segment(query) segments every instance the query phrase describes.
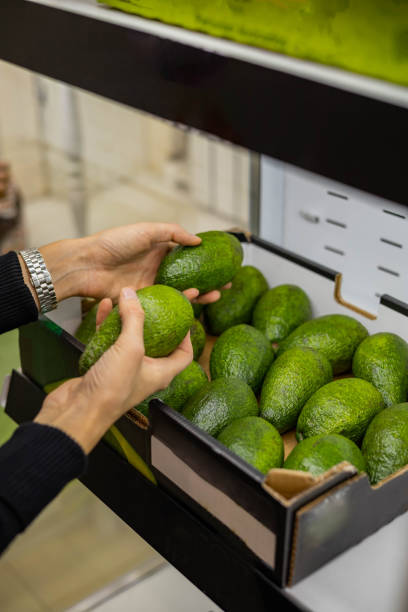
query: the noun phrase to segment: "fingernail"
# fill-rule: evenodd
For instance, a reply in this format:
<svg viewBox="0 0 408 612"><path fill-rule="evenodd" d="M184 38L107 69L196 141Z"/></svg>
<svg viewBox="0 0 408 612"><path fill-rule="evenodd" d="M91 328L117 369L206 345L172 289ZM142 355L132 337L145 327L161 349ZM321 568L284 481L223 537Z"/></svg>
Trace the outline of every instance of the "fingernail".
<svg viewBox="0 0 408 612"><path fill-rule="evenodd" d="M138 296L136 296L136 293L133 288L127 287L126 287L122 289L122 294L125 299L134 299Z"/></svg>

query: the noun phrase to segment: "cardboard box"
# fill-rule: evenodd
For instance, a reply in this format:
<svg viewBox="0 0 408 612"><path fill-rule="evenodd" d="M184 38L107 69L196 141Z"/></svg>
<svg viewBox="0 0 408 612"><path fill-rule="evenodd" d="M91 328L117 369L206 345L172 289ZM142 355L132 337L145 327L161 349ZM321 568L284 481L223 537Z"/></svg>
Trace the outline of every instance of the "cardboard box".
<svg viewBox="0 0 408 612"><path fill-rule="evenodd" d="M184 503L197 514L241 554L269 575L280 585L294 584L337 555L383 526L408 508L408 466L372 488L365 473L358 475L354 467L346 463L340 464L318 478L306 474L284 470L272 470L265 476L232 453L217 441L198 429L177 412L155 399L150 406L150 423L134 409L116 423L117 430L138 456L153 472L158 484ZM377 319L369 318L350 305L345 305L341 296L341 277L334 272L282 249L253 238L251 242L244 242L245 263L257 266L265 275L271 286L287 283L297 284L306 290L312 302L314 316L332 313L352 314L372 332L389 331L406 337L408 328L408 306L387 296L382 297ZM41 386L59 379L77 375L77 364L83 346L69 333L79 322L79 302L72 302L56 313L54 319L63 318L66 330L44 317L39 322L20 328L21 363L24 373ZM293 441L290 435L285 435L287 449Z"/></svg>

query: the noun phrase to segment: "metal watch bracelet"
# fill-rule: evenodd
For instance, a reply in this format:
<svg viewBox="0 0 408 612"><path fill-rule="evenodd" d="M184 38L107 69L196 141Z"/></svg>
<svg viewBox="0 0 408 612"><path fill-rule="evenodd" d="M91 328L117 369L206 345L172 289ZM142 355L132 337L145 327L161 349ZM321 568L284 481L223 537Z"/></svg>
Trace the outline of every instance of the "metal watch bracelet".
<svg viewBox="0 0 408 612"><path fill-rule="evenodd" d="M18 251L25 262L30 275L30 281L35 290L38 297L41 313L49 312L57 307L57 299L51 276L46 266L44 259L38 249L34 248Z"/></svg>

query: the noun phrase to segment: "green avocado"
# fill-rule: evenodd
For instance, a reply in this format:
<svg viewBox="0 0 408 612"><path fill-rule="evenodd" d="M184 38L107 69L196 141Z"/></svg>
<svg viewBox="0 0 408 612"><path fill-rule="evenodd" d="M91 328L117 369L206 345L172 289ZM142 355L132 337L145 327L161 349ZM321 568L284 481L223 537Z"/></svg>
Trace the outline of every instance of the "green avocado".
<svg viewBox="0 0 408 612"><path fill-rule="evenodd" d="M253 313L252 324L263 333L272 342L280 342L290 334L295 329L310 318L312 313L309 299L306 294L300 287L294 285L284 284L271 289L262 296L257 303Z"/></svg>
<svg viewBox="0 0 408 612"><path fill-rule="evenodd" d="M260 400L260 415L276 427L278 431L282 433L296 426L297 419L306 401L321 387L333 380L332 367L324 354L306 347L295 347L288 350L276 359L270 368L265 378L262 388Z"/></svg>
<svg viewBox="0 0 408 612"><path fill-rule="evenodd" d="M305 404L298 419L296 435L298 441L317 435L337 433L346 437L359 444L369 424L376 414L384 408L384 403L380 392L370 383L364 380L356 378L344 378L329 383L317 390Z"/></svg>
<svg viewBox="0 0 408 612"><path fill-rule="evenodd" d="M206 384L188 400L183 410L183 415L198 427L213 436L217 436L221 430L234 420L241 417L248 416L257 416L259 411L255 395L250 387L243 380L236 378L219 378Z"/></svg>
<svg viewBox="0 0 408 612"><path fill-rule="evenodd" d="M155 283L171 286L181 291L191 288L197 288L201 294L215 289L219 289L232 279L241 265L243 257L242 247L238 239L231 234L220 231L210 231L197 234L203 241L197 246L178 246L165 256L160 265Z"/></svg>
<svg viewBox="0 0 408 612"><path fill-rule="evenodd" d="M240 324L228 329L217 339L212 350L210 358L210 371L212 379L235 377L243 380L257 393L261 386L266 373L274 358L274 352L270 344L263 334L251 326L244 324Z"/></svg>
<svg viewBox="0 0 408 612"><path fill-rule="evenodd" d="M368 337L361 343L354 354L352 367L354 375L370 382L381 392L386 407L405 401L408 393L408 344L400 337L392 333L382 332Z"/></svg>
<svg viewBox="0 0 408 612"><path fill-rule="evenodd" d="M75 337L81 342L85 345L90 341L96 330L96 318L99 305L98 301L86 314L78 328L75 333Z"/></svg>
<svg viewBox="0 0 408 612"><path fill-rule="evenodd" d="M195 360L199 359L203 351L205 344L206 340L206 336L204 328L200 321L198 319L194 319L193 323L190 329L190 334L191 342L193 347L194 359Z"/></svg>
<svg viewBox="0 0 408 612"><path fill-rule="evenodd" d="M221 431L217 439L233 452L264 474L273 468L278 468L282 466L284 454L284 448L283 441L277 430L269 423L260 417L252 416L247 416L233 421Z"/></svg>
<svg viewBox="0 0 408 612"><path fill-rule="evenodd" d="M161 285L154 285L137 291L138 298L145 313L144 330L145 355L152 357L163 357L171 353L181 342L186 335L193 322L193 311L190 303L185 296L175 289ZM85 373L117 339L121 330L121 321L118 308L116 305L89 342L80 358L79 365L80 374Z"/></svg>
<svg viewBox="0 0 408 612"><path fill-rule="evenodd" d="M367 473L372 484L376 483L408 464L408 403L401 403L388 408L379 413L371 422L364 437L362 447L362 452L365 458L367 465Z"/></svg>
<svg viewBox="0 0 408 612"><path fill-rule="evenodd" d="M304 346L315 349L325 354L332 366L334 375L342 373L350 370L353 354L360 343L367 337L368 333L367 329L359 322L355 319L346 315L333 314L319 317L304 323L291 333L280 345L278 355L282 354L286 350L295 346Z"/></svg>
<svg viewBox="0 0 408 612"><path fill-rule="evenodd" d="M194 316L197 319L199 319L203 311L204 307L204 305L200 303L192 303L193 310Z"/></svg>
<svg viewBox="0 0 408 612"><path fill-rule="evenodd" d="M181 411L188 399L206 383L208 382L207 376L201 366L195 360L174 378L168 387L153 394L136 406L136 409L149 418L149 402L153 399L159 399L172 408L177 411Z"/></svg>
<svg viewBox="0 0 408 612"><path fill-rule="evenodd" d="M301 441L291 452L287 458L283 466L286 469L305 471L317 476L325 472L342 461L347 461L356 467L359 472L366 471L366 464L363 456L357 445L351 440L341 435L335 434L314 436Z"/></svg>
<svg viewBox="0 0 408 612"><path fill-rule="evenodd" d="M253 310L259 298L264 292L268 290L268 284L262 273L255 267L248 265L240 268L232 280L232 284L231 289L221 290L221 296L219 300L209 305L205 309L205 323L208 330L212 335L219 335L232 326L242 323L250 323Z"/></svg>

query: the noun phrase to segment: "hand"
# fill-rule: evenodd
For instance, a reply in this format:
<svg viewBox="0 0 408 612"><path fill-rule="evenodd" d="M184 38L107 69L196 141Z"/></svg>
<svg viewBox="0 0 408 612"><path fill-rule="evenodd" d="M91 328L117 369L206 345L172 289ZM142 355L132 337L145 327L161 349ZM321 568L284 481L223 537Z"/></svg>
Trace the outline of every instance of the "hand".
<svg viewBox="0 0 408 612"><path fill-rule="evenodd" d="M61 429L81 445L85 453L89 453L111 425L123 414L157 390L167 387L175 376L189 365L194 357L189 332L181 344L170 356L163 358L152 358L145 356L143 340L144 312L133 289L125 288L120 292L119 307L122 320L122 330L118 339L102 356L83 377L69 380L47 396L35 421Z"/></svg>
<svg viewBox="0 0 408 612"><path fill-rule="evenodd" d="M116 301L121 287L128 286L137 289L153 284L161 261L165 254L176 244L191 246L200 244L200 238L187 232L177 224L153 223L140 223L107 230L91 236L77 240L69 240L53 243L40 249L53 279L58 301L74 295L101 299L107 297ZM185 292L189 299L201 303L210 303L219 299L220 295L219 291L213 291L201 296L197 290L193 288Z"/></svg>

